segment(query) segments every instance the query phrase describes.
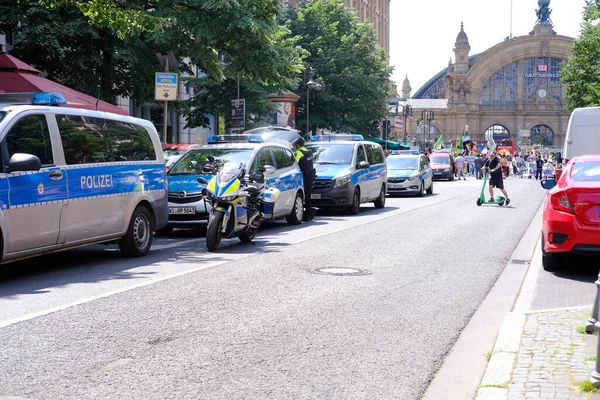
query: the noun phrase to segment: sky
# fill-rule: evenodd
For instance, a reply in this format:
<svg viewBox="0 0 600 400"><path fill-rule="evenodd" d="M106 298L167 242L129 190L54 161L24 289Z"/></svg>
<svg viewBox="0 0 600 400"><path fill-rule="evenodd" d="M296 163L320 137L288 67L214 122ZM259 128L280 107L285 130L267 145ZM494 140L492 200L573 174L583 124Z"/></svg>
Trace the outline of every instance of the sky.
<svg viewBox="0 0 600 400"><path fill-rule="evenodd" d="M398 86L398 94L401 94L402 84L407 73L411 84L413 94L430 79L447 66L451 56L454 63L453 49L462 21L471 46L470 55L480 53L503 41L511 33L511 0L390 0L390 65L395 67L392 78ZM585 0L551 0L550 4L552 20L556 34L578 38ZM512 37L526 35L533 30L536 20L537 0L513 0Z"/></svg>

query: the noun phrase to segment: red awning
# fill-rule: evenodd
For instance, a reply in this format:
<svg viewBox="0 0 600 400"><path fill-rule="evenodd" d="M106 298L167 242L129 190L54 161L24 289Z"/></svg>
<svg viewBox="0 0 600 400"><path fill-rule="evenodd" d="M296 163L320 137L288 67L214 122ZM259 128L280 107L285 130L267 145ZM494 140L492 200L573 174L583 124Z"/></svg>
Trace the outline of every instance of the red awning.
<svg viewBox="0 0 600 400"><path fill-rule="evenodd" d="M98 101L93 97L77 91L55 82L37 75L39 71L31 66L5 53L0 53L0 93L48 92L55 92L61 94L68 103L65 107L81 108L91 110L95 110L114 113L122 115L128 115L128 111L104 101Z"/></svg>

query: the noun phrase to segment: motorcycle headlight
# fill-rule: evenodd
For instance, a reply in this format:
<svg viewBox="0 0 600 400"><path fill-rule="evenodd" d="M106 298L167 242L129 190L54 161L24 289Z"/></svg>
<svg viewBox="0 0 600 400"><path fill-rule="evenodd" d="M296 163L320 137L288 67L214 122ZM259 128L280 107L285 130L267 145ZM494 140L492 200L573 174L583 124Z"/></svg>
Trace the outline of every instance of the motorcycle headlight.
<svg viewBox="0 0 600 400"><path fill-rule="evenodd" d="M230 196L223 196L219 197L219 200L227 202L232 201L237 197L237 195L234 195Z"/></svg>
<svg viewBox="0 0 600 400"><path fill-rule="evenodd" d="M347 175L339 178L336 178L335 182L334 187L335 188L341 187L347 184L351 181L351 175Z"/></svg>

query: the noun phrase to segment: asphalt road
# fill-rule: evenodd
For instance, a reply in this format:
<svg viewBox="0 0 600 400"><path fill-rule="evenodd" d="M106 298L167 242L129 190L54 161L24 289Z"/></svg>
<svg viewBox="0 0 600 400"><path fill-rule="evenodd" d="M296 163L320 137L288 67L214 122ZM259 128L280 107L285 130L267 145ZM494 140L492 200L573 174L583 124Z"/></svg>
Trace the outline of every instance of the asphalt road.
<svg viewBox="0 0 600 400"><path fill-rule="evenodd" d="M461 331L493 285L546 194L535 181L514 179L505 182L512 200L510 207L475 206L482 181L436 182L434 195L421 198L391 198L383 211L366 204L357 217L329 212L297 228L276 222L259 233L253 245L231 241L216 253L206 253L203 240L188 231L157 240L151 253L143 259L122 259L112 247L96 246L4 266L0 280L0 394L34 399L155 399L340 398L369 399L377 398L418 399ZM343 276L319 273L316 268L349 268L362 270L363 275Z"/></svg>

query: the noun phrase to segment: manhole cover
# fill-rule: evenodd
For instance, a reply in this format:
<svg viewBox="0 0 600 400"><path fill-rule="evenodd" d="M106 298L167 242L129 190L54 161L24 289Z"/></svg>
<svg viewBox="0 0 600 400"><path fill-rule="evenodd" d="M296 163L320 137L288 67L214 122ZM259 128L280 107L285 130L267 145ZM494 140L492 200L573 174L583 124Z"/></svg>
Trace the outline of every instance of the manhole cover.
<svg viewBox="0 0 600 400"><path fill-rule="evenodd" d="M311 270L311 272L319 274L331 275L338 276L353 276L368 275L372 273L370 271L352 268L323 267L325 268L320 268Z"/></svg>

